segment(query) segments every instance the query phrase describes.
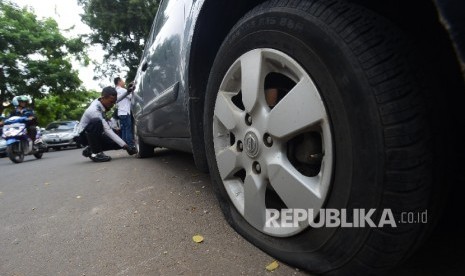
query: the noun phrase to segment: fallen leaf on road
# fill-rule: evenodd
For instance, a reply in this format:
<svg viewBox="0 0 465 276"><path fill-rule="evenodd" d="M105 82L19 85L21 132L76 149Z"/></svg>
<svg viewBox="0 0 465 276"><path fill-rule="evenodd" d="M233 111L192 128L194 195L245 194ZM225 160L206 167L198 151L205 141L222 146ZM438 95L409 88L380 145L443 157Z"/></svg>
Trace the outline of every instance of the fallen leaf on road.
<svg viewBox="0 0 465 276"><path fill-rule="evenodd" d="M193 240L194 242L199 243L203 242L204 239L203 236L199 235L195 235L194 237L193 235Z"/></svg>
<svg viewBox="0 0 465 276"><path fill-rule="evenodd" d="M80 199L82 197L80 196L76 196L77 199Z"/></svg>
<svg viewBox="0 0 465 276"><path fill-rule="evenodd" d="M0 191L0 195L2 195L4 193Z"/></svg>
<svg viewBox="0 0 465 276"><path fill-rule="evenodd" d="M32 210L35 210L35 208L32 208Z"/></svg>
<svg viewBox="0 0 465 276"><path fill-rule="evenodd" d="M47 182L45 183L44 184L44 185L48 185L51 184Z"/></svg>
<svg viewBox="0 0 465 276"><path fill-rule="evenodd" d="M279 263L276 261L274 261L271 263L267 266L266 265L266 270L271 272L275 270L279 267Z"/></svg>

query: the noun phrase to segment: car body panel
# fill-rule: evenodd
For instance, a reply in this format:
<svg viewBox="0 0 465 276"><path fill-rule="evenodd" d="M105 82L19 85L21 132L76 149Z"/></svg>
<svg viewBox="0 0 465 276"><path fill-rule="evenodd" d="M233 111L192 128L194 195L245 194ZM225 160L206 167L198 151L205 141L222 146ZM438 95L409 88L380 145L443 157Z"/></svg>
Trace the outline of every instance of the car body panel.
<svg viewBox="0 0 465 276"><path fill-rule="evenodd" d="M465 1L461 0L434 0L437 6L441 17L441 21L445 26L445 28L448 32L461 63L462 69L465 77L465 18L464 14L465 8Z"/></svg>
<svg viewBox="0 0 465 276"><path fill-rule="evenodd" d="M197 17L198 9L192 8L194 4L200 5L201 1L164 0L161 4L152 28L152 34L147 41L136 78L136 87L133 98L132 107L134 118L138 127L138 132L142 137L175 138L190 138L188 111L188 93L187 80L188 74L187 69L189 46L192 40L193 30L193 20Z"/></svg>
<svg viewBox="0 0 465 276"><path fill-rule="evenodd" d="M163 0L159 8L142 56L135 80L136 84L132 105L133 114L137 128L137 133L143 141L152 145L168 147L180 150L193 152L196 160L196 154L202 154L204 150L200 142L203 142L201 131L196 131L201 125L202 116L192 111L192 105L196 102L203 100L198 95L201 91L193 92L191 85L193 63L203 62L197 57L191 56L194 47L202 47L207 42L193 43L199 32L199 17L208 17L206 5L208 4L208 12L212 12L211 5L226 5L230 8L236 5L255 5L263 1L258 0L251 3L227 2L220 4L210 0ZM464 33L465 17L454 17L452 11L465 6L465 2L458 0L431 0L442 16L441 22L449 33L457 53L464 53ZM365 2L362 0L353 0L359 4ZM190 147L186 148L189 144L186 139L190 140ZM202 102L197 105L203 106ZM199 150L195 150L197 146Z"/></svg>

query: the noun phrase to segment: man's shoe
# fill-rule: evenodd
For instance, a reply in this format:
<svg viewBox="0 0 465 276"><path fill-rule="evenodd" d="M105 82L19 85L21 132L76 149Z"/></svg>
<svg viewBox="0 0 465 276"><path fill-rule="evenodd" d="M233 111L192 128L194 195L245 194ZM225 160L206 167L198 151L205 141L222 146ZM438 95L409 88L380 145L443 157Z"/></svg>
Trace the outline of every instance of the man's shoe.
<svg viewBox="0 0 465 276"><path fill-rule="evenodd" d="M125 148L127 149L126 150L129 155L133 155L137 153L138 152L136 147L134 146L129 146Z"/></svg>
<svg viewBox="0 0 465 276"><path fill-rule="evenodd" d="M102 152L101 152L97 154L92 154L90 157L91 160L95 162L106 162L111 160L111 157L106 155Z"/></svg>
<svg viewBox="0 0 465 276"><path fill-rule="evenodd" d="M90 157L92 153L91 150L92 149L88 146L82 151L82 155L87 158L88 157Z"/></svg>

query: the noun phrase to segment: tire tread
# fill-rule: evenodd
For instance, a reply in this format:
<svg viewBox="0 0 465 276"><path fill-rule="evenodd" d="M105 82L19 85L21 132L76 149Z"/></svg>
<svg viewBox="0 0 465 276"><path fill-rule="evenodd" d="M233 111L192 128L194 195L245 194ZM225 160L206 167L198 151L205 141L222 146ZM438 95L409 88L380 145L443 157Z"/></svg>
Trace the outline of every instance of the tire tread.
<svg viewBox="0 0 465 276"><path fill-rule="evenodd" d="M398 31L391 27L389 23L360 7L356 7L340 1L310 1L310 4L302 0L301 6L305 6L308 13L324 22L345 41L359 61L360 66L365 72L367 80L373 88L372 93L379 107L379 115L384 126L384 135L386 151L386 171L385 176L386 188L380 208L390 208L397 210L404 208L400 202L390 200L394 196L401 197L412 204L411 209L417 209L427 208L430 194L430 183L426 176L431 166L432 160L428 150L429 138L424 107L422 100L423 94L412 84L412 80L420 87L415 78L415 68L411 68L409 62L410 46L408 40L400 36ZM381 229L372 232L367 242L354 259L354 263L375 271L380 268L390 267L402 262L421 241L425 230L419 228L415 231L387 233ZM381 250L385 247L390 248L398 243L393 241L404 241L403 246L395 255L392 250ZM377 264L375 260L383 260L383 265ZM384 242L379 241L384 238Z"/></svg>

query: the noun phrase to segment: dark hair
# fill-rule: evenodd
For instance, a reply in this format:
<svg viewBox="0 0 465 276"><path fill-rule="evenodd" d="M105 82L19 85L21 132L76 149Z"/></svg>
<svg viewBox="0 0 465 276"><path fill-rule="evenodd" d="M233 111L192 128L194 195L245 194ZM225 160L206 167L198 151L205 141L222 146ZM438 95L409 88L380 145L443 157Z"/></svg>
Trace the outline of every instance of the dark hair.
<svg viewBox="0 0 465 276"><path fill-rule="evenodd" d="M104 88L103 89L101 93L101 97L103 98L106 98L110 96L117 97L117 92L115 88L110 86L108 86Z"/></svg>
<svg viewBox="0 0 465 276"><path fill-rule="evenodd" d="M114 84L116 87L121 79L120 77L116 77L115 79L114 77Z"/></svg>

